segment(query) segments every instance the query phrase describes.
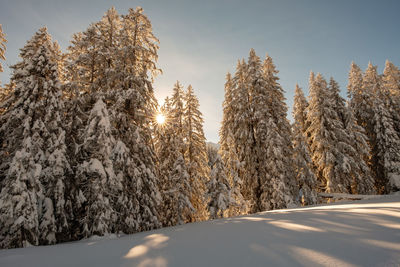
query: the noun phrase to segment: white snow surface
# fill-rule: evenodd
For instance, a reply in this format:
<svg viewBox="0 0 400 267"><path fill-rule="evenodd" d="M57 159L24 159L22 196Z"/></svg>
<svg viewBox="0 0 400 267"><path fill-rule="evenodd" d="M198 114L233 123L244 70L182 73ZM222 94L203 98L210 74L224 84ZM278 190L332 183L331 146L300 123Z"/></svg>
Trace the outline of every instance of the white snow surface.
<svg viewBox="0 0 400 267"><path fill-rule="evenodd" d="M393 195L350 202L293 209L271 211L238 217L184 225L119 237L114 235L106 237L95 237L80 241L49 246L33 247L18 249L0 250L0 266L136 266L140 267L149 266L316 266L400 266L400 194Z"/></svg>

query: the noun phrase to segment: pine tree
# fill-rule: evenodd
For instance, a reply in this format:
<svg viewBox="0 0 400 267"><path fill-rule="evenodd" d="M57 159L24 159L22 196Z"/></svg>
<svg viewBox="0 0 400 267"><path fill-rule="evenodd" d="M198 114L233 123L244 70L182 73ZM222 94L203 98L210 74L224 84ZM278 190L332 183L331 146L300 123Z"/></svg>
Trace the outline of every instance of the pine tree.
<svg viewBox="0 0 400 267"><path fill-rule="evenodd" d="M10 248L25 247L31 245L39 245L39 211L38 205L39 199L43 199L43 194L39 180L40 169L40 165L34 163L33 156L30 151L31 147L30 139L25 139L24 149L16 152L8 169L7 177L14 177L6 180L0 194L0 211L2 215L0 221L0 235L1 239L0 248ZM26 152L25 148L30 149Z"/></svg>
<svg viewBox="0 0 400 267"><path fill-rule="evenodd" d="M202 115L199 109L199 102L194 93L193 89L190 84L184 97L185 104L183 114L183 129L184 139L186 142L185 151L184 155L188 169L188 173L190 181L191 195L191 203L196 210L196 214L192 219L192 221L202 221L207 219L208 217L206 205L206 185L209 179L208 175L210 171L207 162L206 138L205 138L203 130L203 120Z"/></svg>
<svg viewBox="0 0 400 267"><path fill-rule="evenodd" d="M371 120L368 125L367 132L370 138L372 155L371 160L372 169L376 178L376 188L379 193L389 192L393 190L398 190L400 186L400 140L395 128L395 123L388 108L389 105L387 92L382 87L382 82L377 72L377 67L369 63L367 70L365 72L363 79L363 90L369 92L375 96L371 99L372 103L370 110L373 115Z"/></svg>
<svg viewBox="0 0 400 267"><path fill-rule="evenodd" d="M387 60L385 66L382 79L382 89L386 98L386 103L393 120L395 129L400 137L400 71L394 64Z"/></svg>
<svg viewBox="0 0 400 267"><path fill-rule="evenodd" d="M298 191L295 178L294 167L290 158L293 154L291 136L291 130L290 125L287 119L287 107L285 103L284 91L278 82L277 71L271 57L267 55L262 67L263 80L265 81L264 90L254 92L253 101L255 105L253 110L257 124L255 131L257 135L258 147L266 148L259 150L260 158L264 157L264 163L260 166L266 166L266 183L262 184L264 193L262 194L263 202L269 202L269 209L275 209L289 207L295 205L295 201ZM265 112L268 117L256 117Z"/></svg>
<svg viewBox="0 0 400 267"><path fill-rule="evenodd" d="M312 205L317 203L316 182L316 178L312 170L312 162L310 157L305 135L306 129L306 122L307 118L306 109L308 105L306 98L305 98L302 90L296 83L293 112L294 123L293 126L293 157L295 164L295 172L297 175L296 179L300 190L299 196L300 200L303 205Z"/></svg>
<svg viewBox="0 0 400 267"><path fill-rule="evenodd" d="M5 39L5 35L2 30L2 26L0 23L0 73L3 72L3 68L1 62L1 60L5 60L5 56L6 46L7 40ZM1 86L1 80L0 82L0 117L3 112L4 112L5 108L2 103L3 103L10 94L11 92L11 87L13 86L9 85L4 87ZM0 180L0 189L1 187L1 178ZM1 136L0 138L0 144L1 142Z"/></svg>
<svg viewBox="0 0 400 267"><path fill-rule="evenodd" d="M37 213L31 215L38 218L31 223L38 222L36 226L30 225L41 232L39 236L31 237L29 241L22 238L7 246L23 246L26 241L36 244L48 244L55 243L58 238L62 239L69 231L67 222L68 218L65 207L66 199L64 190L66 182L65 178L70 169L66 156L65 132L62 126L63 112L63 103L61 99L61 85L59 81L57 53L46 28L41 28L21 50L22 61L13 66L14 70L12 80L15 85L13 93L7 100L5 104L9 107L0 117L1 124L0 135L4 136L1 147L3 155L1 165L5 175L2 202L11 197L8 193L15 193L17 189L11 189L14 179L19 179L19 189L31 191L23 193L30 195L31 205L31 210ZM11 164L21 164L27 162L27 167L22 169L15 176L15 167ZM17 215L24 206L17 205L14 211L7 211ZM21 216L21 221L16 221L15 224L29 224ZM9 207L13 204L4 204ZM7 222L7 216L3 219Z"/></svg>
<svg viewBox="0 0 400 267"><path fill-rule="evenodd" d="M123 179L123 193L119 202L126 203L121 206L119 211L124 220L120 220L116 229L128 233L152 229L160 226L158 211L158 204L160 200L155 162L155 156L152 143L150 128L156 105L151 79L148 75L156 72L157 46L152 50L153 54L145 53L146 45L153 42L151 24L143 14L140 9L130 10L128 15L121 17L114 8L110 8L105 14L101 20L91 25L86 32L75 35L73 44L70 49L70 59L71 74L78 73L77 82L71 84L71 88L76 88L80 94L99 91L104 92L104 100L110 113L110 119L114 127L113 134L116 144L112 153L115 174ZM83 102L82 112L88 112L92 107ZM133 45L128 43L135 39L147 41ZM141 14L140 20L132 19L133 13ZM140 32L132 33L133 28L139 28ZM139 64L135 59L137 55L141 55ZM145 18L147 21L146 25L142 23ZM83 122L87 116L81 116Z"/></svg>
<svg viewBox="0 0 400 267"><path fill-rule="evenodd" d="M239 176L243 180L242 189L243 196L249 203L251 213L270 209L286 207L294 203L294 197L297 193L295 178L292 162L288 159L292 154L291 140L289 123L286 118L287 108L284 103L283 90L277 82L276 71L272 61L268 55L263 65L252 49L247 64L243 61L239 63L234 77L230 82L231 91L229 96L230 100L229 106L224 103L224 111L230 111L223 114L230 115L223 119L228 126L223 125L221 132L222 141L226 142L229 132L232 132L233 148L226 144L222 143L224 162L230 162L225 158L229 155L238 159L235 167ZM225 147L234 152L228 154Z"/></svg>
<svg viewBox="0 0 400 267"><path fill-rule="evenodd" d="M245 201L241 192L242 185L242 181L238 174L240 166L234 142L234 135L233 131L234 121L236 114L235 106L232 103L234 96L234 90L235 90L231 75L229 72L226 77L225 90L225 98L223 104L223 119L221 128L219 132L220 138L220 151L221 157L224 163L225 171L232 190L231 196L234 200L234 204L232 204L228 211L228 217L246 214L248 209L248 203Z"/></svg>
<svg viewBox="0 0 400 267"><path fill-rule="evenodd" d="M331 77L329 84L330 93L333 103L333 109L336 113L340 122L340 127L344 129L343 133L337 136L343 147L338 147L344 156L344 160L342 165L347 165L346 170L342 170L349 173L347 179L351 179L351 190L348 192L366 194L374 192L374 180L367 164L369 153L367 142L367 138L362 127L358 126L350 109L345 104L345 100L340 95L340 90L339 86L335 80Z"/></svg>
<svg viewBox="0 0 400 267"><path fill-rule="evenodd" d="M318 74L314 79L310 79L310 101L307 110L307 118L309 126L306 132L314 166L316 167L315 172L320 188L329 193L349 193L351 188L351 182L348 176L351 171L347 151L353 150L346 142L346 133L343 124L340 120L338 113L335 111L333 98L322 75Z"/></svg>
<svg viewBox="0 0 400 267"><path fill-rule="evenodd" d="M233 142L233 153L237 158L237 166L234 167L233 172L237 167L237 174L240 178L242 182L242 193L249 206L249 211L254 212L259 211L257 200L258 199L256 190L259 186L258 175L257 171L258 165L254 158L255 139L253 129L253 123L247 81L247 65L243 60L237 64L236 72L232 80L233 85L232 94L232 100L230 104L234 110L232 125L231 129Z"/></svg>
<svg viewBox="0 0 400 267"><path fill-rule="evenodd" d="M226 217L228 209L233 205L235 204L235 200L231 196L231 189L226 175L224 166L221 157L217 154L215 158L211 163L211 167L210 180L207 185L208 189L207 195L209 200L208 203L208 208L210 215L210 219L214 219Z"/></svg>
<svg viewBox="0 0 400 267"><path fill-rule="evenodd" d="M351 99L350 102L350 106L356 119L358 124L364 128L368 138L371 138L372 126L373 110L372 112L374 94L371 86L366 86L361 69L352 61L351 68L349 74L348 90L348 94Z"/></svg>
<svg viewBox="0 0 400 267"><path fill-rule="evenodd" d="M177 118L172 115L172 107L170 99L166 98L164 106L160 109L166 118L164 125L157 125L155 131L155 146L159 162L160 176L160 188L163 199L161 209L160 209L163 226L170 226L187 223L194 216L195 210L190 200L191 192L189 176L187 172L187 168L182 151L183 140L182 136L176 135L176 131L178 122Z"/></svg>
<svg viewBox="0 0 400 267"><path fill-rule="evenodd" d="M115 208L114 199L120 197L122 192L122 184L121 177L117 177L114 172L112 158L112 149L115 145L115 141L112 135L112 128L106 106L100 98L93 107L83 134L83 142L81 150L83 154L84 161L78 165L77 170L78 183L82 191L85 201L82 206L81 229L81 237L88 237L92 235L102 235L112 232L117 222L119 215Z"/></svg>
<svg viewBox="0 0 400 267"><path fill-rule="evenodd" d="M0 60L5 60L5 55L6 47L5 43L7 43L7 41L4 34L2 29L2 25L0 23ZM1 64L0 65L0 72L3 72L3 68Z"/></svg>

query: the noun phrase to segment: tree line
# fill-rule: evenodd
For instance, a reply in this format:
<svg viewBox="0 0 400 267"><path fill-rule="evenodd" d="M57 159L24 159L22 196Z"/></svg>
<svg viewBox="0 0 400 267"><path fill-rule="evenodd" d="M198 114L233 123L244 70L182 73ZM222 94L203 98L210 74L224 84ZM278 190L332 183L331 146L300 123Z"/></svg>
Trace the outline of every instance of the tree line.
<svg viewBox="0 0 400 267"><path fill-rule="evenodd" d="M113 7L97 22L93 23L84 31L74 34L66 54L52 39L46 28L39 29L20 51L21 61L14 65L10 82L0 88L0 247L7 248L50 244L112 233L132 233L180 224L280 208L317 204L317 192L336 192L360 194L387 193L400 188L399 141L400 131L399 70L388 61L383 75L378 75L374 66L370 65L364 75L354 63L351 69L348 89L350 101L347 105L339 93L339 87L333 79L328 84L320 74L310 76L310 94L308 102L300 88L296 87L293 125L287 119L287 108L275 65L268 54L263 63L252 49L247 61L239 61L234 75L227 74L219 148L207 146L198 100L190 84L186 89L177 81L171 94L160 107L154 96L153 78L162 71L157 66L159 42L152 32L151 22L139 7L121 16ZM4 59L6 40L0 26L0 59ZM165 123L156 123L155 118L159 112L166 117Z"/></svg>

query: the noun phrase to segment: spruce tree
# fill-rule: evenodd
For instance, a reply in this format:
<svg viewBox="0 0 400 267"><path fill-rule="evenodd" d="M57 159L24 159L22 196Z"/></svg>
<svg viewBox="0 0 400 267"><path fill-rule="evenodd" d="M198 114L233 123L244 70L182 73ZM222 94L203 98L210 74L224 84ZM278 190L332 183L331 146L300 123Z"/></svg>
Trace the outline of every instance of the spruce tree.
<svg viewBox="0 0 400 267"><path fill-rule="evenodd" d="M234 89L232 91L233 96L230 105L233 106L235 111L231 129L233 137L233 142L234 147L233 151L237 159L238 166L234 166L237 168L237 173L242 182L242 192L244 199L248 202L250 212L255 212L259 211L257 200L258 200L257 194L259 194L256 189L259 188L258 173L257 169L258 165L254 158L255 138L253 130L253 125L252 114L250 106L250 100L247 83L247 65L243 60L237 64L236 72L233 78Z"/></svg>
<svg viewBox="0 0 400 267"><path fill-rule="evenodd" d="M11 80L16 84L12 94L6 101L7 109L0 117L1 124L0 135L6 137L2 140L2 158L1 167L4 172L4 185L1 198L3 202L11 198L10 194L16 193L16 189L12 190L14 180L19 178L19 190L25 190L24 195L29 195L31 210L37 213L31 215L38 218L31 223L25 222L26 217L14 222L14 225L7 225L3 231L13 228L15 224L30 225L39 231L38 235L27 240L23 237L16 241L12 241L5 246L23 246L26 241L36 244L51 244L68 237L68 216L65 205L66 201L65 191L66 176L70 169L66 155L65 132L62 126L63 114L63 103L61 99L61 85L59 81L57 53L46 28L41 28L23 48L20 55L22 61L13 66L14 71ZM22 164L22 162L30 163L16 174L14 164ZM17 215L24 206L16 205L13 210L5 213ZM12 207L13 203L7 203L4 207ZM8 221L8 217L4 216L3 223ZM25 231L23 226L19 231ZM32 226L35 221L38 225Z"/></svg>
<svg viewBox="0 0 400 267"><path fill-rule="evenodd" d="M2 25L0 23L0 60L5 60L5 56L6 46L7 41L4 34L2 29ZM0 65L0 72L3 72L3 68L1 64Z"/></svg>
<svg viewBox="0 0 400 267"><path fill-rule="evenodd" d="M183 129L184 139L186 142L184 157L187 165L191 191L191 203L196 210L196 214L192 219L192 221L202 221L207 219L208 217L206 205L207 205L206 194L207 190L206 185L209 179L209 174L210 170L208 166L207 158L206 141L203 130L203 120L202 115L199 109L199 102L194 93L192 86L189 85L183 99L185 103L183 114Z"/></svg>
<svg viewBox="0 0 400 267"><path fill-rule="evenodd" d="M152 75L156 73L157 45L157 40L153 38L151 25L140 9L130 10L128 15L121 17L114 8L110 8L105 14L101 20L91 25L86 32L75 35L73 43L70 49L70 78L74 73L78 73L77 82L71 84L71 88L76 88L80 95L91 92L103 91L104 100L110 113L110 119L114 127L112 133L116 143L112 153L115 174L122 179L123 191L118 202L125 203L121 206L119 211L124 220L119 220L119 225L115 228L127 233L152 229L160 226L158 210L158 204L160 200L154 154L150 128L155 111L156 103L151 82ZM93 104L89 97L79 110L83 113L89 112ZM149 43L155 44L152 55L144 52ZM133 46L129 42L136 39L144 40L147 42L138 42ZM83 114L80 118L83 122L88 116ZM140 13L141 20L133 18ZM135 60L140 54L140 61ZM135 27L141 31L134 32ZM77 139L78 143L84 141ZM79 196L79 190L75 193ZM147 23L143 24L145 18Z"/></svg>
<svg viewBox="0 0 400 267"><path fill-rule="evenodd" d="M83 141L81 151L84 161L77 166L77 179L85 200L82 206L82 214L80 219L81 237L88 237L92 235L102 235L112 232L117 222L119 215L114 204L114 199L120 197L122 193L122 181L121 177L117 177L114 172L112 158L112 150L115 145L115 141L112 135L112 128L109 117L109 114L105 104L100 98L94 105L91 111L87 124L83 133Z"/></svg>
<svg viewBox="0 0 400 267"><path fill-rule="evenodd" d="M194 215L195 210L190 200L191 192L190 181L185 160L182 151L183 139L181 135L176 135L178 121L176 116L175 118L172 113L172 107L170 99L166 98L164 106L161 109L162 114L166 117L165 124L155 126L155 147L156 149L160 174L160 189L162 197L162 203L160 211L163 226L172 226L189 222Z"/></svg>
<svg viewBox="0 0 400 267"><path fill-rule="evenodd" d="M329 87L332 103L333 101L333 109L336 113L341 124L340 126L344 129L344 132L336 137L340 140L341 147L338 147L343 155L344 156L342 165L347 165L345 170L342 171L349 173L347 179L351 180L351 190L348 192L366 194L374 192L374 180L367 164L369 153L367 142L367 138L362 127L357 125L351 110L345 105L345 100L340 95L340 90L339 86L335 80L331 78L329 83Z"/></svg>
<svg viewBox="0 0 400 267"><path fill-rule="evenodd" d="M287 108L284 103L283 91L277 80L275 67L268 55L263 65L253 49L251 49L247 65L244 61L239 62L235 75L229 83L230 90L230 109L223 107L232 114L226 117L228 128L223 124L222 132L223 142L229 137L228 133L232 131L233 148L229 148L229 145L222 143L223 158L229 156L234 162L236 157L239 164L234 164L239 176L243 181L242 190L244 198L249 202L250 212L256 212L264 210L286 207L294 203L294 197L297 193L294 171L292 163L289 159L292 154L290 131L290 125L286 118ZM225 153L226 147L234 153Z"/></svg>
<svg viewBox="0 0 400 267"><path fill-rule="evenodd" d="M394 64L387 60L385 66L382 79L382 89L386 98L387 107L392 117L394 124L395 129L400 137L400 72L398 68Z"/></svg>
<svg viewBox="0 0 400 267"><path fill-rule="evenodd" d="M261 204L269 202L269 209L275 209L289 207L295 205L298 189L296 183L293 163L290 158L293 154L291 137L291 130L289 122L287 119L287 107L285 103L284 91L278 82L277 71L271 57L267 55L262 67L262 72L264 88L258 91L256 86L253 87L254 118L256 122L255 132L257 137L257 146L261 164L259 165L265 168L266 180L262 186ZM266 209L268 204L263 204ZM259 115L264 113L266 117Z"/></svg>
<svg viewBox="0 0 400 267"><path fill-rule="evenodd" d="M300 190L299 194L300 202L304 205L312 205L317 203L316 183L316 178L312 170L312 162L310 157L305 135L306 129L306 122L307 118L306 109L308 105L306 98L305 98L302 90L296 83L293 112L294 123L293 126L293 157L295 165L295 170L297 183Z"/></svg>
<svg viewBox="0 0 400 267"><path fill-rule="evenodd" d="M368 128L371 146L372 155L371 160L372 169L376 178L376 188L379 193L386 193L392 191L398 190L400 186L400 140L395 127L395 123L389 109L390 104L388 98L388 92L382 88L382 82L380 77L377 72L377 67L369 63L367 70L365 72L363 79L363 90L373 94L371 112L373 115Z"/></svg>
<svg viewBox="0 0 400 267"><path fill-rule="evenodd" d="M351 189L351 182L348 177L351 170L347 153L346 152L353 149L346 143L346 133L343 124L340 120L338 113L335 111L333 98L322 75L318 74L315 78L310 79L310 101L307 110L307 119L309 126L306 132L311 154L312 160L315 167L315 173L320 187L324 191L330 193L349 193Z"/></svg>
<svg viewBox="0 0 400 267"><path fill-rule="evenodd" d="M225 171L232 190L231 195L234 201L228 211L228 216L236 216L246 214L248 209L248 203L245 201L241 192L242 186L242 181L239 174L240 163L236 151L236 147L234 143L234 134L233 129L236 112L235 107L232 103L234 97L235 89L230 72L226 76L225 91L225 96L223 104L223 119L221 128L219 132L220 138L220 151L221 157L224 163Z"/></svg>
<svg viewBox="0 0 400 267"><path fill-rule="evenodd" d="M208 203L208 208L210 215L210 219L214 219L226 217L227 211L235 201L231 196L231 189L226 175L224 166L221 157L217 154L215 158L211 163L211 167L210 180L207 185L208 189L207 195L209 200Z"/></svg>

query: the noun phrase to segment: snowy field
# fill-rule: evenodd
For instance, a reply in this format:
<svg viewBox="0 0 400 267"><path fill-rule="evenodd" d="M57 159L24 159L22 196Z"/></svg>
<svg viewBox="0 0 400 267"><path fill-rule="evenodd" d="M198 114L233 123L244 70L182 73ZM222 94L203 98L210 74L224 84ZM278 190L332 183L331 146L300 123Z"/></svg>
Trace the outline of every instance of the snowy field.
<svg viewBox="0 0 400 267"><path fill-rule="evenodd" d="M247 216L190 224L127 236L95 238L45 247L32 247L21 249L0 250L0 266L136 266L140 267L149 266L307 266L400 266L400 195L392 195L379 198L305 208L273 211Z"/></svg>

